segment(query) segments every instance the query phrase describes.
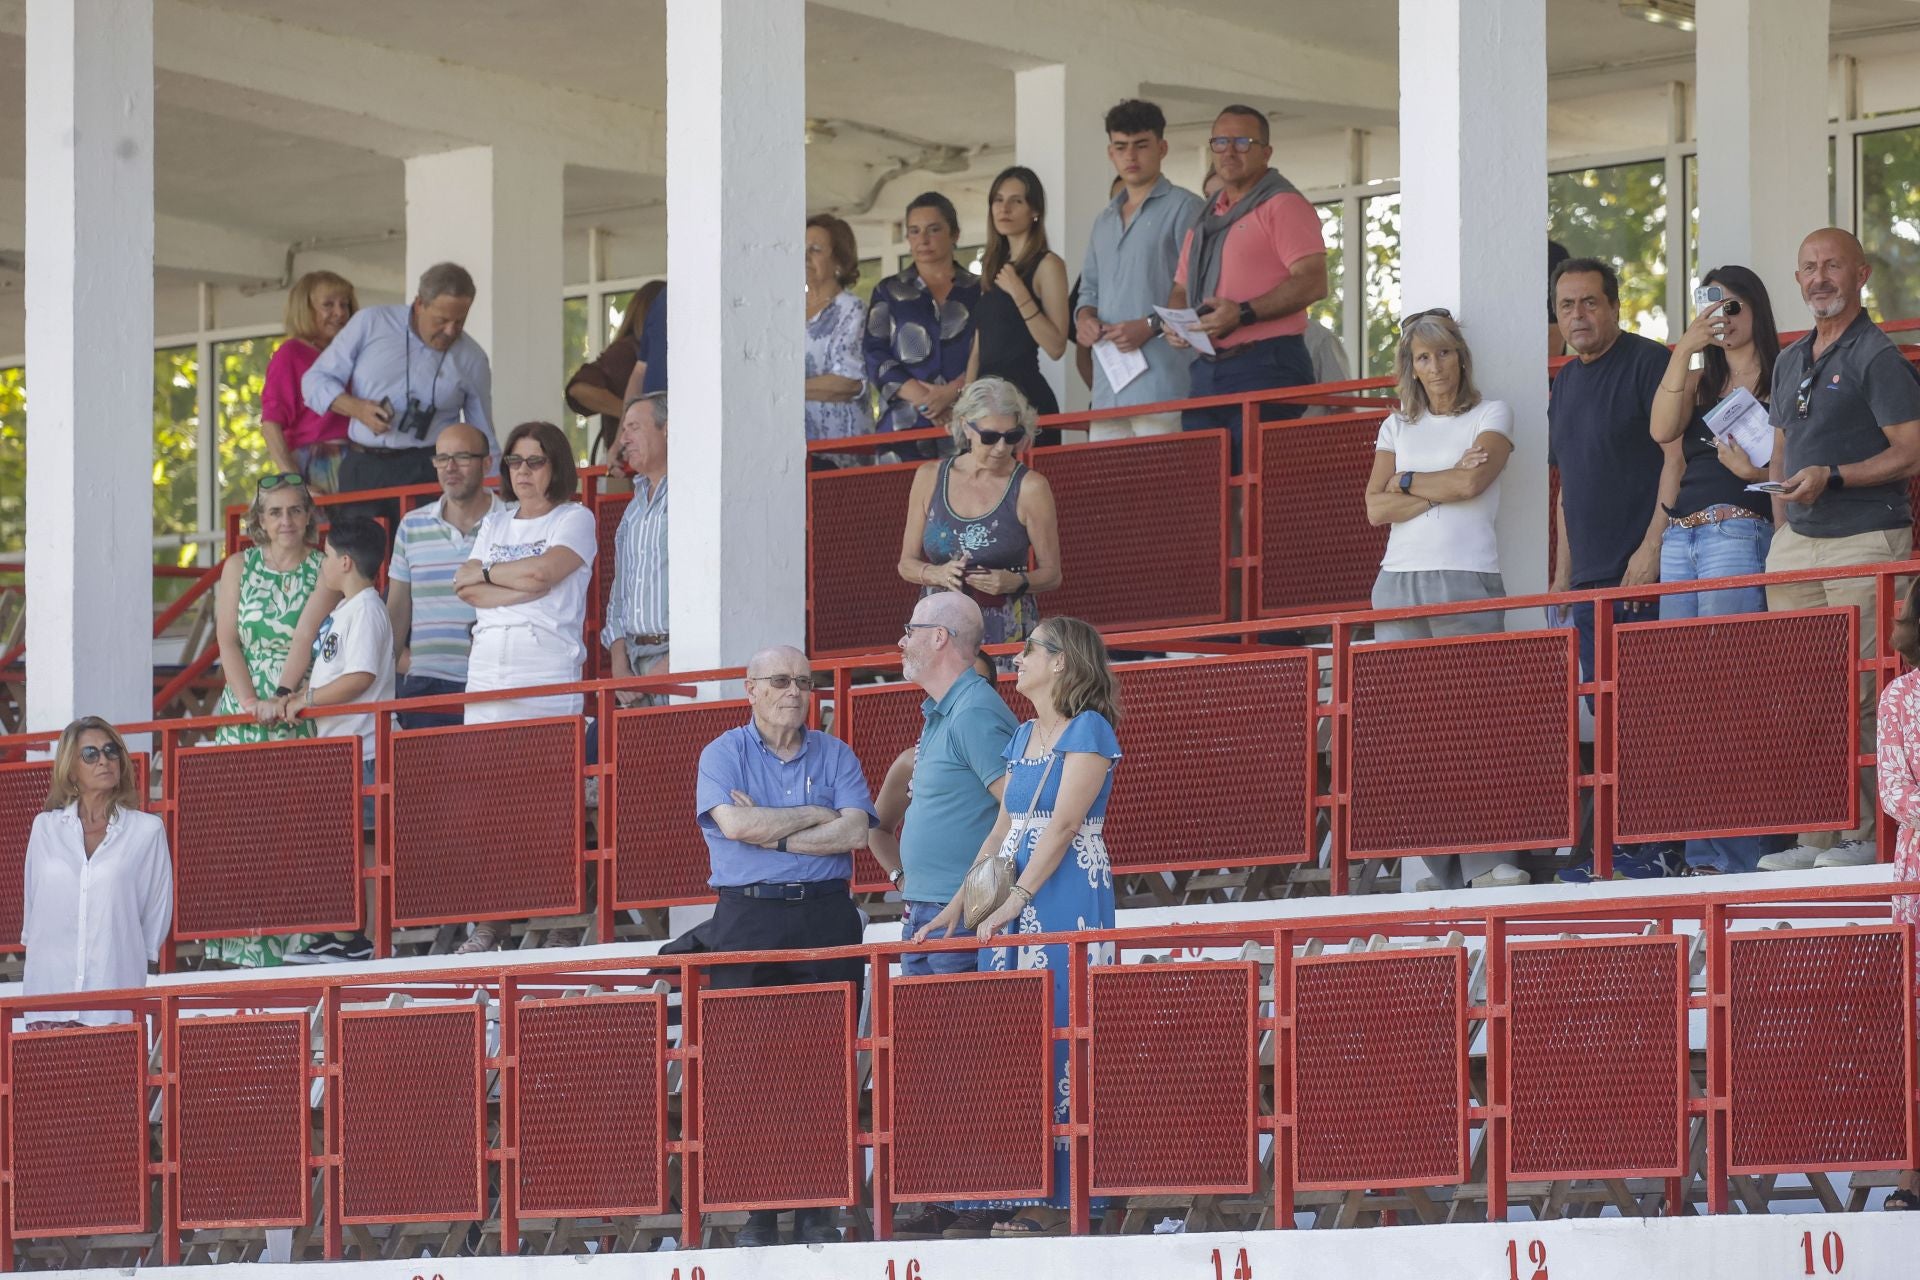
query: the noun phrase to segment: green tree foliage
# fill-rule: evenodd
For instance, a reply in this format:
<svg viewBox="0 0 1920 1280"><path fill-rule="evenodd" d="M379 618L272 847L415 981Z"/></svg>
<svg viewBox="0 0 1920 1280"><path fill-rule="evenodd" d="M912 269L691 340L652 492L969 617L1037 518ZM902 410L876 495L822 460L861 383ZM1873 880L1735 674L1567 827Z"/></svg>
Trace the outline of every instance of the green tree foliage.
<svg viewBox="0 0 1920 1280"><path fill-rule="evenodd" d="M153 444L154 536L190 534L197 530L198 504L196 463L199 431L198 390L200 371L194 346L159 349L154 354L153 411ZM158 553L156 559L177 564L191 564L196 551L191 545Z"/></svg>
<svg viewBox="0 0 1920 1280"><path fill-rule="evenodd" d="M24 367L0 368L0 551L17 554L25 545L25 468L26 388Z"/></svg>
<svg viewBox="0 0 1920 1280"><path fill-rule="evenodd" d="M255 480L272 465L260 424L265 374L272 355L284 339L274 336L219 343L213 347L213 362L221 377L215 392L217 447L215 487L220 499L213 523L222 527L226 508L251 502Z"/></svg>
<svg viewBox="0 0 1920 1280"><path fill-rule="evenodd" d="M1363 205L1364 242L1363 275L1366 333L1363 370L1357 376L1377 377L1392 374L1397 343L1397 323L1401 308L1400 239L1400 197L1397 192L1368 198Z"/></svg>
<svg viewBox="0 0 1920 1280"><path fill-rule="evenodd" d="M1343 252L1344 248L1342 201L1317 205L1326 252L1329 291L1326 297L1310 306L1309 314L1312 319L1323 323L1338 333L1343 333L1344 276Z"/></svg>
<svg viewBox="0 0 1920 1280"><path fill-rule="evenodd" d="M1620 273L1622 327L1662 341L1667 337L1665 234L1668 205L1663 162L1652 161L1550 175L1548 193L1548 233L1577 257L1594 257L1614 264Z"/></svg>
<svg viewBox="0 0 1920 1280"><path fill-rule="evenodd" d="M1869 309L1881 322L1920 316L1920 127L1915 127L1861 136L1857 168L1861 205L1861 238L1872 273L1866 290Z"/></svg>

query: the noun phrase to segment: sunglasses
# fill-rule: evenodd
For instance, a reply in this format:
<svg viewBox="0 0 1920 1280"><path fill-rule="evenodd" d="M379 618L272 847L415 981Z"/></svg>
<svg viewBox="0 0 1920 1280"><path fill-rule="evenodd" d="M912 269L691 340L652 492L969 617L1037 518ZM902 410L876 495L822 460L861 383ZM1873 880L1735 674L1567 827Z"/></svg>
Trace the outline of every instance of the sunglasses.
<svg viewBox="0 0 1920 1280"><path fill-rule="evenodd" d="M1797 387L1795 402L1797 419L1805 419L1809 416L1812 398L1811 394L1816 373L1810 371Z"/></svg>
<svg viewBox="0 0 1920 1280"><path fill-rule="evenodd" d="M257 482L257 491L266 492L281 488L306 487L305 477L296 472L280 472L262 476Z"/></svg>
<svg viewBox="0 0 1920 1280"><path fill-rule="evenodd" d="M1421 311L1404 317L1399 324L1399 328L1403 333L1409 326L1422 319L1432 317L1447 319L1453 319L1452 314L1447 308L1437 307Z"/></svg>
<svg viewBox="0 0 1920 1280"><path fill-rule="evenodd" d="M1038 637L1029 637L1022 650L1023 654L1030 653L1037 648L1056 655L1062 651L1057 645Z"/></svg>
<svg viewBox="0 0 1920 1280"><path fill-rule="evenodd" d="M1027 437L1026 427L1016 427L1004 432L984 430L971 423L967 423L968 429L972 431L984 445L991 447L1004 442L1010 445L1017 445Z"/></svg>
<svg viewBox="0 0 1920 1280"><path fill-rule="evenodd" d="M519 470L537 471L546 468L550 460L543 455L526 455L508 454L502 460L504 466L508 471Z"/></svg>
<svg viewBox="0 0 1920 1280"><path fill-rule="evenodd" d="M1208 139L1208 145L1214 153L1223 154L1230 150L1244 154L1261 140L1248 136L1215 136Z"/></svg>
<svg viewBox="0 0 1920 1280"><path fill-rule="evenodd" d="M122 750L117 744L109 742L103 745L89 745L79 748L80 760L89 765L98 763L102 758L117 763L122 759Z"/></svg>
<svg viewBox="0 0 1920 1280"><path fill-rule="evenodd" d="M791 687L796 686L803 691L809 691L815 687L814 677L810 675L791 675L783 673L757 677L746 677L754 682L768 685L777 691L784 691Z"/></svg>

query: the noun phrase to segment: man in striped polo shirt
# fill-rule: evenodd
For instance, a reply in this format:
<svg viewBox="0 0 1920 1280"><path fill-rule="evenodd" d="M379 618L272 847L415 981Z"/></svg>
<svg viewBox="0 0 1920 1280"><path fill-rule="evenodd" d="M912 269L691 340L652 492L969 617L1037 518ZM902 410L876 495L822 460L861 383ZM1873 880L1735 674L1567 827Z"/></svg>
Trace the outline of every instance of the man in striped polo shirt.
<svg viewBox="0 0 1920 1280"><path fill-rule="evenodd" d="M619 456L633 477L634 491L615 535L615 565L601 641L610 651L612 675L618 677L650 674L669 668L667 516L668 422L667 391L643 393L627 403L616 448ZM621 707L651 704L657 699L638 690L620 690L615 697Z"/></svg>
<svg viewBox="0 0 1920 1280"><path fill-rule="evenodd" d="M475 532L483 517L505 505L484 483L489 459L488 441L477 429L463 422L446 426L435 440L432 461L444 496L407 514L398 525L388 572L387 608L397 652L398 698L463 692L466 687L471 628L476 611L457 597L452 584L456 570L471 557ZM461 724L461 710L401 712L401 727L410 729Z"/></svg>

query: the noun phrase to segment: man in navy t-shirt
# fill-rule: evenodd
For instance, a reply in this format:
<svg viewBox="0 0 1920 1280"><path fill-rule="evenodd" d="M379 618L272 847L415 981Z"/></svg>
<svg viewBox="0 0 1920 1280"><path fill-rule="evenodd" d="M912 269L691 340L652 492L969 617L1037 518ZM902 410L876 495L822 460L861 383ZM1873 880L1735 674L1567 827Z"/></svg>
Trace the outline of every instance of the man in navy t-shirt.
<svg viewBox="0 0 1920 1280"><path fill-rule="evenodd" d="M1549 462L1560 471L1560 489L1556 513L1557 555L1552 584L1553 591L1648 584L1658 580L1662 536L1667 525L1666 504L1676 497L1685 462L1679 443L1663 446L1652 441L1650 411L1670 357L1665 345L1619 329L1619 280L1612 266L1589 257L1563 261L1553 275L1553 302L1560 329L1576 356L1554 377L1549 404ZM1614 875L1625 878L1654 878L1668 874L1672 850L1666 846L1615 846ZM1591 681L1594 664L1594 605L1585 603L1572 606L1582 678ZM1614 621L1630 621L1654 615L1641 601L1616 601ZM1562 881L1584 882L1592 878L1591 864L1561 872Z"/></svg>

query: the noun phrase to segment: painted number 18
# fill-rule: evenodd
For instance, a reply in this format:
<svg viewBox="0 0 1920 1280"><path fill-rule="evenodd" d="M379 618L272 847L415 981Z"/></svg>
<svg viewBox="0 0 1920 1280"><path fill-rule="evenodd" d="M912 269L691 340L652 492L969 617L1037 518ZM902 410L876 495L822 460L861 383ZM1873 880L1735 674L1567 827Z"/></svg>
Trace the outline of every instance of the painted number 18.
<svg viewBox="0 0 1920 1280"><path fill-rule="evenodd" d="M1222 1252L1215 1248L1212 1253L1214 1280L1253 1280L1253 1272L1247 1250L1243 1248L1238 1251L1234 1267L1230 1273L1226 1272Z"/></svg>
<svg viewBox="0 0 1920 1280"><path fill-rule="evenodd" d="M1517 1241L1510 1240L1506 1248L1506 1254L1509 1265L1509 1280L1548 1280L1547 1251L1544 1241L1535 1239L1529 1242L1526 1248L1524 1261L1532 1266L1531 1271L1523 1271L1521 1252Z"/></svg>
<svg viewBox="0 0 1920 1280"><path fill-rule="evenodd" d="M1817 1255L1824 1272L1816 1271L1816 1252L1812 1232L1803 1232L1801 1241L1804 1265L1803 1274L1807 1276L1822 1274L1833 1276L1841 1274L1844 1263L1844 1249L1842 1241L1838 1233L1830 1231L1825 1233L1819 1245Z"/></svg>

